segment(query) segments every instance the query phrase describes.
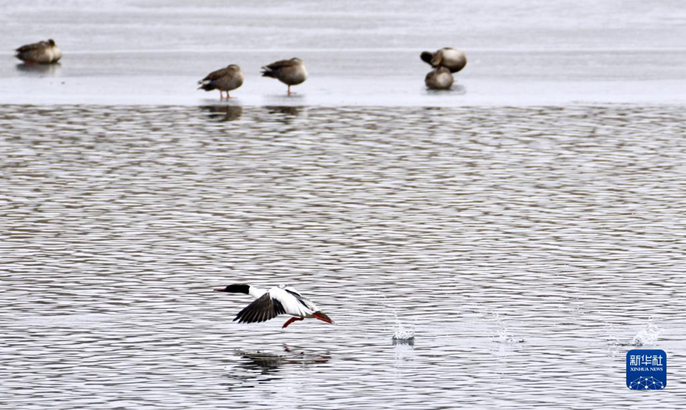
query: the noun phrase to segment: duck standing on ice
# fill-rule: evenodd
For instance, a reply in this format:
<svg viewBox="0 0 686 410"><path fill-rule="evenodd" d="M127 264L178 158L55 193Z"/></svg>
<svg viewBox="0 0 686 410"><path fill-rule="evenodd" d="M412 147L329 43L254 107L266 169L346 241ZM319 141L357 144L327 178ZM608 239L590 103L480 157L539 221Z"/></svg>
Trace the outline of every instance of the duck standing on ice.
<svg viewBox="0 0 686 410"><path fill-rule="evenodd" d="M230 94L229 92L240 87L244 81L244 76L240 67L235 64L231 64L225 68L214 71L209 74L203 79L197 82L201 86L197 89L202 89L206 91L210 91L216 89L220 90L220 100L223 100L223 92L226 92L226 100L230 99Z"/></svg>
<svg viewBox="0 0 686 410"><path fill-rule="evenodd" d="M267 77L275 78L288 86L287 95L291 94L291 86L297 85L302 83L307 79L308 75L306 68L302 60L298 58L293 58L289 60L281 60L262 67L262 76Z"/></svg>
<svg viewBox="0 0 686 410"><path fill-rule="evenodd" d="M234 319L240 323L250 323L263 322L274 318L281 314L293 315L281 328L285 328L295 321L303 320L306 318L315 318L328 323L335 323L326 314L320 311L314 303L302 297L300 293L293 288L288 286L273 287L268 290L261 289L247 284L234 284L221 288L213 289L218 292L237 293L243 293L253 296L256 300L240 311Z"/></svg>

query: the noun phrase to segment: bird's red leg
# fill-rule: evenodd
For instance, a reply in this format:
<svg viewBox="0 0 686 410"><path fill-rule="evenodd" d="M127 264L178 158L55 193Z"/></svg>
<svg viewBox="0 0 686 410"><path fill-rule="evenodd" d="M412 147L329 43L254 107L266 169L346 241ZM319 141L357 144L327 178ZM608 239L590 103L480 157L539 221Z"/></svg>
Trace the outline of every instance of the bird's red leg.
<svg viewBox="0 0 686 410"><path fill-rule="evenodd" d="M292 323L295 321L299 321L304 319L301 317L291 317L282 327L282 328L286 328L287 327Z"/></svg>
<svg viewBox="0 0 686 410"><path fill-rule="evenodd" d="M289 84L287 94L290 95L291 93L290 86Z"/></svg>
<svg viewBox="0 0 686 410"><path fill-rule="evenodd" d="M230 99L230 95L228 90L227 93L227 97L226 98L227 100Z"/></svg>

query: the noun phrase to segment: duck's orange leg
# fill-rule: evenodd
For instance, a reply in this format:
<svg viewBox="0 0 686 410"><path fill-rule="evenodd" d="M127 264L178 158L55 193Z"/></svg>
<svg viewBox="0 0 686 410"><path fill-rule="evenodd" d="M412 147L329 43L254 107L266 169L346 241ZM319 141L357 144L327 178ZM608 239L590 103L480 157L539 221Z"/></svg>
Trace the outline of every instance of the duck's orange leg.
<svg viewBox="0 0 686 410"><path fill-rule="evenodd" d="M287 327L292 323L295 321L299 321L305 319L301 317L291 317L282 327L282 328L286 328Z"/></svg>

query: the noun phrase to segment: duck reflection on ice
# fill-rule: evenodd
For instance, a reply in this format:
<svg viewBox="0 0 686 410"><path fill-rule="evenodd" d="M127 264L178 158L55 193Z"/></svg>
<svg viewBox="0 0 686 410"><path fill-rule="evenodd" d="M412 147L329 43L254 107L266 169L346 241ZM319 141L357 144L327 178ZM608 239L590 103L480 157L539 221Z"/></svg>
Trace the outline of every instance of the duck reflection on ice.
<svg viewBox="0 0 686 410"><path fill-rule="evenodd" d="M429 95L438 95L442 96L449 95L465 95L467 92L466 87L463 85L454 83L448 93L444 90L438 90L426 89L426 93Z"/></svg>
<svg viewBox="0 0 686 410"><path fill-rule="evenodd" d="M327 363L331 358L330 351L317 351L293 348L283 344L283 353L278 354L270 352L257 350L251 351L235 350L235 355L239 358L235 367L229 370L227 374L230 378L229 389L249 385L253 382L263 383L267 381L278 379L280 377L274 375L283 367L289 367L295 365L300 368L315 365Z"/></svg>
<svg viewBox="0 0 686 410"><path fill-rule="evenodd" d="M26 64L22 63L16 65L16 68L20 73L28 75L53 75L58 74L61 70L61 63L47 64Z"/></svg>
<svg viewBox="0 0 686 410"><path fill-rule="evenodd" d="M267 112L275 117L276 121L278 121L286 124L290 123L302 113L303 107L299 106L266 106Z"/></svg>
<svg viewBox="0 0 686 410"><path fill-rule="evenodd" d="M203 111L207 112L207 117L218 122L233 121L240 119L243 113L243 107L238 105L211 105L207 106L202 106L199 108Z"/></svg>

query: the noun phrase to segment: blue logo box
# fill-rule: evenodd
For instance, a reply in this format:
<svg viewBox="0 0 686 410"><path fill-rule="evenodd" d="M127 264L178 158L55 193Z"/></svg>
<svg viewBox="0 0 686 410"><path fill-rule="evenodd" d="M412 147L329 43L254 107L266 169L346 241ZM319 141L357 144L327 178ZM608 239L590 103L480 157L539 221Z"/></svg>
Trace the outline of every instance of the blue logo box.
<svg viewBox="0 0 686 410"><path fill-rule="evenodd" d="M664 350L656 349L651 350L643 349L634 349L627 352L626 357L626 383L628 388L634 390L661 390L665 388L667 384L667 356Z"/></svg>

